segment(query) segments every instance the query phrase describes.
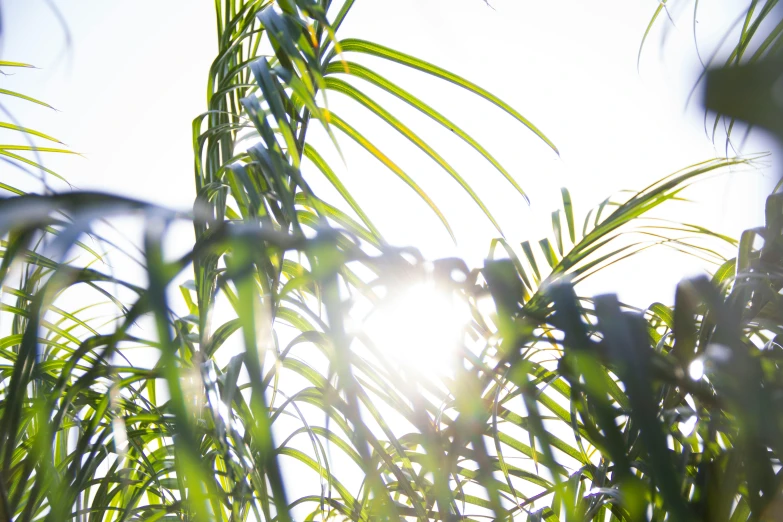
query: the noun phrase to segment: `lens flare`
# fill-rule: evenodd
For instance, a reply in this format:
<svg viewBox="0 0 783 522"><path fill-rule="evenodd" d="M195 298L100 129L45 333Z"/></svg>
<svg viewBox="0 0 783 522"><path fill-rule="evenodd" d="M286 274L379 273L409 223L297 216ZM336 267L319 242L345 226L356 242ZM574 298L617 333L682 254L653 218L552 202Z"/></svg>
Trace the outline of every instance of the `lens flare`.
<svg viewBox="0 0 783 522"><path fill-rule="evenodd" d="M430 283L420 283L389 296L384 303L374 310L363 323L363 330L376 347L387 357L401 364L414 367L425 373L447 373L453 362L455 353L462 339L462 334L470 319L470 312L467 303L454 292L441 289Z"/></svg>
<svg viewBox="0 0 783 522"><path fill-rule="evenodd" d="M697 358L691 362L688 368L688 372L689 376L692 380L697 381L702 379L705 373L705 369L704 362L701 358Z"/></svg>

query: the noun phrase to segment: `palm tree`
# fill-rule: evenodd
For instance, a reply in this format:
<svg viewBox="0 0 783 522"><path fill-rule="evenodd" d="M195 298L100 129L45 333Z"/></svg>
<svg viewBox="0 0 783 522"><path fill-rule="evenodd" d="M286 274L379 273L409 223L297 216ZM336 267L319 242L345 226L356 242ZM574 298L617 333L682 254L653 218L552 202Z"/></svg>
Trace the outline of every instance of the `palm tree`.
<svg viewBox="0 0 783 522"><path fill-rule="evenodd" d="M626 198L605 200L578 225L569 191L563 190L563 208L553 214L551 236L513 249L502 237L492 242L510 258L472 270L459 260L440 260L429 266L415 250L392 248L308 137L311 125L321 126L337 147L337 134L353 139L422 198L450 232L449 221L423 189L375 142L326 106L328 92L341 92L408 139L459 184L495 225L490 209L444 157L390 111L360 91L361 81L373 84L421 112L477 150L520 194L525 192L484 146L418 97L354 59L369 54L458 85L503 110L557 151L550 139L520 113L478 85L424 61L376 43L342 37L341 28L355 1L229 0L216 3L218 53L209 72L207 108L192 124L197 201L187 216L143 202L99 193L22 194L0 201L3 247L0 274L8 300L1 307L12 320L0 343L0 517L4 520L245 520L529 518L535 520L682 519L716 514L714 519L758 517L776 497L776 432L744 434L740 428L761 418L746 407L778 381L773 354L756 349L743 360L745 376L758 377L746 391L730 379L688 380L688 372L708 354L713 337L727 346L756 346L769 340L768 305L776 299L754 300L738 327L723 332L722 298L743 306L732 277L757 261L751 243L741 241L739 261L724 259L715 248L687 239L692 236L733 243L700 227L644 218L700 177L745 159L715 159L686 168ZM421 379L414 370L400 370L371 339L350 329L348 307L359 300L378 306L400 286L424 279L470 302L473 317L466 329L473 346L462 348L460 371L438 380ZM661 243L716 262L715 287L696 282L682 288L674 310L659 303L642 312L606 299L576 298L569 286L639 251ZM136 216L144 221L144 241L138 257L148 279L141 285L118 276L84 237L112 246L95 231L101 222L116 216ZM187 254L172 260L164 255L168 227L183 220L194 225L196 241ZM343 201L326 201L315 194L301 166L307 162L332 184ZM717 482L710 476L752 463L764 471ZM478 304L488 294L497 310L487 316ZM691 431L661 422L694 419ZM17 126L24 133L46 139L45 135ZM183 273L193 277L175 288Z"/></svg>

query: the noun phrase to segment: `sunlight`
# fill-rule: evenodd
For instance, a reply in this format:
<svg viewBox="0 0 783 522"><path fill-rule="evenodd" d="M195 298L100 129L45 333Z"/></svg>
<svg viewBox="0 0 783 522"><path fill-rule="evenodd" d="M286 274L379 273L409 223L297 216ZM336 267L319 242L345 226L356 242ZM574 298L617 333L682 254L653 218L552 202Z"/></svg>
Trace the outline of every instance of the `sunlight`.
<svg viewBox="0 0 783 522"><path fill-rule="evenodd" d="M705 373L705 369L704 360L701 358L697 358L692 361L688 367L688 373L690 378L695 381L698 381L702 379Z"/></svg>
<svg viewBox="0 0 783 522"><path fill-rule="evenodd" d="M373 311L363 322L363 331L381 352L394 361L426 373L446 374L454 365L455 355L461 341L463 332L470 319L468 304L454 292L439 288L434 283L419 283L388 297L383 304Z"/></svg>

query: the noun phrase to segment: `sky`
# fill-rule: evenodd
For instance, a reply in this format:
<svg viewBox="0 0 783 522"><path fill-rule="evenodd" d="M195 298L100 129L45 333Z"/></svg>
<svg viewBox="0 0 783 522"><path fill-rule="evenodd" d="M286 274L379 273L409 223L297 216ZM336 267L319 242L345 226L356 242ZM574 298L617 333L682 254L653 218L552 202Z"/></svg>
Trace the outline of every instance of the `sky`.
<svg viewBox="0 0 783 522"><path fill-rule="evenodd" d="M559 156L519 123L491 105L441 81L376 59L363 61L421 97L472 134L496 156L531 197L530 206L485 161L455 138L389 96L360 86L428 140L469 181L497 216L510 243L538 239L548 232L550 212L559 206L560 186L570 188L578 218L606 197L621 190L639 189L669 173L725 152L720 137L714 145L705 135L699 89L686 110L686 99L700 71L693 35L692 4L683 3L653 28L637 69L638 44L657 3L651 0L615 0L598 4L572 0L546 2L462 0L366 0L357 4L341 30L343 36L369 39L428 60L477 83L510 104L541 129L560 148ZM133 3L101 0L54 0L68 33L44 0L6 0L2 57L39 66L4 78L8 86L51 103L59 111L9 102L7 108L24 124L53 135L84 156L48 158L48 165L66 176L75 187L119 193L179 209L190 209L194 196L190 121L206 107L206 73L215 50L212 2L187 0L140 0ZM457 255L477 266L487 254L490 239L499 235L460 188L443 171L390 130L336 94L329 98L330 107L377 142L387 144L386 152L432 193L457 233L456 247L437 220L404 184L347 139L341 139L345 163L332 151L325 152L388 240L395 244L418 246L428 258ZM763 223L763 198L772 186L776 169L758 168L729 174L700 185L693 204L678 204L671 214L736 237L743 229ZM654 300L671 301L677 279L700 270L700 264L657 250L592 281L587 292L617 291L624 300L646 305ZM724 27L742 8L732 0L721 0L702 7L696 24L702 55L708 55ZM743 149L746 153L772 150L773 141L756 131ZM329 188L315 171L309 176L317 193L328 194ZM16 173L4 174L3 181L31 185ZM312 136L322 152L330 147L322 137ZM182 228L182 245L188 245L190 230ZM642 276L655 268L656 279Z"/></svg>

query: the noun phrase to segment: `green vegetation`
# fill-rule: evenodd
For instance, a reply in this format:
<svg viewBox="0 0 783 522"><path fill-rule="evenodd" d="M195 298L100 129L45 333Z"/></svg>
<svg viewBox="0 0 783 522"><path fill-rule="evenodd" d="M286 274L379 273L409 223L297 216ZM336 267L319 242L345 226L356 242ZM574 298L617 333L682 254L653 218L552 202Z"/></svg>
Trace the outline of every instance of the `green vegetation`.
<svg viewBox="0 0 783 522"><path fill-rule="evenodd" d="M491 247L508 255L474 270L455 258L426 263L415 251L390 247L307 135L312 124L354 140L423 199L451 233L450 224L425 191L384 152L384 147L327 108L325 92L340 91L401 134L454 178L495 225L491 210L443 156L388 110L361 92L359 80L376 85L428 116L481 154L522 195L525 190L471 134L389 79L352 60L368 54L460 86L502 110L556 151L548 137L516 110L472 82L419 59L372 42L343 38L340 29L355 0L228 0L216 3L219 52L209 72L207 110L192 124L197 200L189 216L118 196L78 191L34 196L3 186L15 195L0 201L2 332L0 340L0 520L30 521L397 520L630 520L712 521L775 520L781 516L783 432L782 314L783 196L768 197L766 226L732 240L698 226L647 218L648 212L676 198L695 180L748 159L721 157L690 166L622 199L608 199L582 219L574 214L571 194L565 189L549 237L514 248L500 238ZM470 303L471 318L455 375L422 379L414 367L402 370L372 340L351 330L349 308L355 300L378 306L399 287L425 280ZM715 263L714 276L681 283L673 307L658 303L640 311L609 297L576 296L573 284L655 245L667 245ZM763 65L773 77L783 23L774 25L775 0L752 0L738 46L723 70L708 74L710 104L726 116L773 128L780 120L753 119L756 101L742 104L744 64ZM144 233L140 261L147 279L142 285L115 274L85 237L97 238L102 220L131 215L143 221ZM185 255L172 260L165 255L168 228L179 221L192 222L197 241ZM68 152L64 149L0 144L0 154L23 167L54 174L20 153ZM325 176L343 200L327 202L314 193L300 167L307 162ZM11 122L1 126L56 142L53 138ZM717 246L729 244L738 251L734 259L723 259ZM490 294L497 312L487 315L479 303ZM130 361L141 351L147 366Z"/></svg>

